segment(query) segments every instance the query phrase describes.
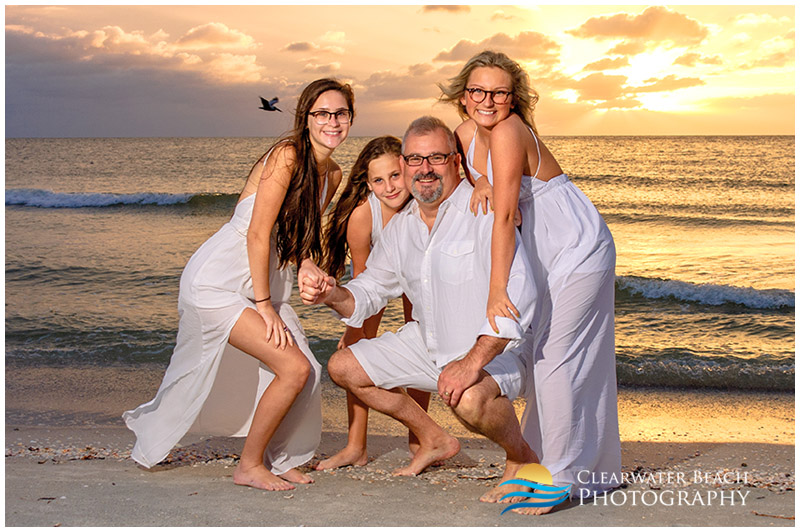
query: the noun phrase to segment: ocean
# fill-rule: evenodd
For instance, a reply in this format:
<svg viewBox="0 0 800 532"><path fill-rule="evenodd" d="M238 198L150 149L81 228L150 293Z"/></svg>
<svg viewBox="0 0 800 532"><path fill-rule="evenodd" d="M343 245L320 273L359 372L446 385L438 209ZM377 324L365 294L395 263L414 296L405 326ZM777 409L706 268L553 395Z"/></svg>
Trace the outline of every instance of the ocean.
<svg viewBox="0 0 800 532"><path fill-rule="evenodd" d="M793 136L675 137L543 137L566 172L597 206L613 233L617 249L616 314L617 375L620 386L661 386L679 388L794 391L795 239L795 141ZM271 144L272 138L82 138L78 139L7 139L5 184L6 256L5 289L6 364L16 366L166 366L174 346L178 323L177 300L180 273L192 253L230 217L250 167ZM292 298L318 360L324 363L334 350L343 327L325 307L303 307L296 294ZM347 172L369 137L350 138L333 156ZM381 330L395 329L402 323L402 309L398 301L389 304Z"/></svg>

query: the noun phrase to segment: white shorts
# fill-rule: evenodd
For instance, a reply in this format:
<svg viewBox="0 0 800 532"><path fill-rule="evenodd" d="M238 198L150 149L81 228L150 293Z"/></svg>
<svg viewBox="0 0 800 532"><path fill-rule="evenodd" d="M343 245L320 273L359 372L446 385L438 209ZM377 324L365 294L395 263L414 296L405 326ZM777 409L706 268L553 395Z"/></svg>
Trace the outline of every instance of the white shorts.
<svg viewBox="0 0 800 532"><path fill-rule="evenodd" d="M408 322L395 333L387 332L374 339L363 339L348 347L359 363L376 386L383 389L402 388L412 388L436 393L438 380L441 370L431 359L428 353L417 322ZM497 356L483 368L498 384L502 395L512 400L525 393L524 386L526 382L527 369L520 346L502 353Z"/></svg>

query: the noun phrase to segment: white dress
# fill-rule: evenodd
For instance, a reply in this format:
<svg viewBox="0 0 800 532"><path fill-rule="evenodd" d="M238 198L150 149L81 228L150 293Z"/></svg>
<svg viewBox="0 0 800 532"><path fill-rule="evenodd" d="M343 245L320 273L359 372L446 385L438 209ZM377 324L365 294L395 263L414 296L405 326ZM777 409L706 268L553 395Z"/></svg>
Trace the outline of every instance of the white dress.
<svg viewBox="0 0 800 532"><path fill-rule="evenodd" d="M195 440L207 436L247 436L258 401L274 375L266 366L228 343L231 330L245 308L256 309L246 246L246 238L255 200L254 193L237 205L231 220L199 248L189 261L181 276L178 306L180 317L176 346L161 385L154 399L123 415L123 419L137 437L131 456L137 462L148 468L158 463L188 434ZM322 425L320 383L321 367L312 353L297 315L288 303L293 284L293 273L290 267L278 270L275 246L271 245L269 281L272 304L292 334L295 343L309 360L312 370L306 384L271 439L264 455L265 465L276 475L310 461L319 445Z"/></svg>
<svg viewBox="0 0 800 532"><path fill-rule="evenodd" d="M525 350L533 355L533 371L529 372L526 390L526 409L521 422L524 437L559 485L573 484L573 495L584 489L600 493L620 484L621 456L618 422L614 332L614 272L616 256L612 235L598 211L587 197L563 173L545 182L536 178L538 167L534 176L522 176L519 204L522 220L520 233L533 270L540 297L532 324L535 339L531 349ZM475 141L474 136L465 159L474 178L482 176L472 167ZM492 184L491 153L487 158L487 177ZM539 152L538 140L532 131Z"/></svg>

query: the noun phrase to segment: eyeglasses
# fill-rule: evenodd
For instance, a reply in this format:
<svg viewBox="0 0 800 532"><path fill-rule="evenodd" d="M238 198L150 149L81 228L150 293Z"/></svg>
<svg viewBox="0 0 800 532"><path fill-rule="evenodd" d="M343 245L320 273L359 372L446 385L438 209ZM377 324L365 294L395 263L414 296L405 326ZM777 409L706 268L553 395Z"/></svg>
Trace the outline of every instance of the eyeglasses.
<svg viewBox="0 0 800 532"><path fill-rule="evenodd" d="M351 112L348 110L340 110L333 112L322 110L319 111L309 112L317 125L324 125L328 123L331 117L334 117L336 122L339 123L349 122L351 118Z"/></svg>
<svg viewBox="0 0 800 532"><path fill-rule="evenodd" d="M492 101L496 104L507 104L513 93L505 90L489 91L478 88L467 88L465 89L469 94L471 100L476 103L482 103L485 99L487 95L491 95Z"/></svg>
<svg viewBox="0 0 800 532"><path fill-rule="evenodd" d="M426 156L416 155L402 156L408 166L421 166L426 159L431 165L440 165L445 164L447 160L450 156L455 154L455 152L451 152L447 154L435 153Z"/></svg>

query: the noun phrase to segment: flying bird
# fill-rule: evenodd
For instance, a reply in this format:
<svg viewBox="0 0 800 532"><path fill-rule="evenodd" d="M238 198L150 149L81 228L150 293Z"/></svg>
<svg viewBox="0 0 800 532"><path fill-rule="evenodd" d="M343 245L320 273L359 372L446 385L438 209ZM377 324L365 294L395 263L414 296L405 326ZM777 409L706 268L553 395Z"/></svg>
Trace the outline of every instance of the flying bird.
<svg viewBox="0 0 800 532"><path fill-rule="evenodd" d="M276 111L283 112L275 106L279 101L278 97L274 97L274 98L268 101L262 97L260 97L262 104L262 106L258 108L267 111Z"/></svg>

